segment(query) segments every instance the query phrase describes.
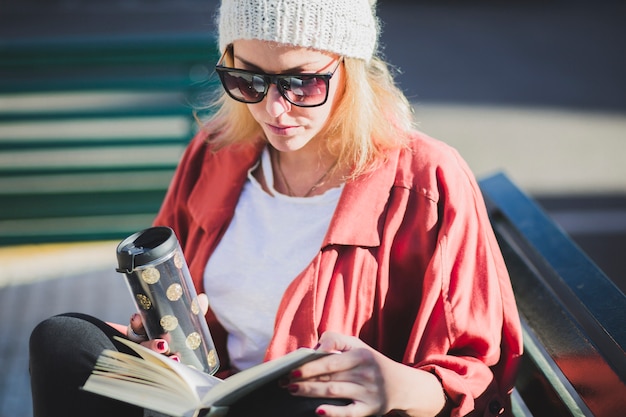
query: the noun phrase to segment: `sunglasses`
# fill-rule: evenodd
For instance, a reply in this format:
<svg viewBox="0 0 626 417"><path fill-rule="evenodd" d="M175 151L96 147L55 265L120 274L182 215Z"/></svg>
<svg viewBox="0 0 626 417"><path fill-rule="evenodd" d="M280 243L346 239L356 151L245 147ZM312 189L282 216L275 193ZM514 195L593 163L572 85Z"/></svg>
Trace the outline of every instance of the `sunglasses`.
<svg viewBox="0 0 626 417"><path fill-rule="evenodd" d="M220 78L222 85L229 96L237 101L249 104L258 103L263 100L272 84L276 85L279 92L289 103L299 107L315 107L323 105L328 100L329 82L343 60L343 55L338 61L335 67L331 72L318 74L314 73L308 74L268 74L227 67L222 65L226 55L228 48L218 62L215 68Z"/></svg>

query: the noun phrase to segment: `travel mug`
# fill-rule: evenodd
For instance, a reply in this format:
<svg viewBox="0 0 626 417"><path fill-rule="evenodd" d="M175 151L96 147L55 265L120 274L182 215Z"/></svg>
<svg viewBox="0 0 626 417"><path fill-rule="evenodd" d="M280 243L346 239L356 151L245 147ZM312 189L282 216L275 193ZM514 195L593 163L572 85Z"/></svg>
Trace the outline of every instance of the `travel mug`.
<svg viewBox="0 0 626 417"><path fill-rule="evenodd" d="M138 310L142 317L146 333L150 339L159 338L167 340L172 354L176 354L183 363L210 374L215 373L220 365L208 326L199 305L197 295L188 268L178 241L173 230L167 227L152 227L136 233L123 240L117 247L118 272L125 274L127 284Z"/></svg>

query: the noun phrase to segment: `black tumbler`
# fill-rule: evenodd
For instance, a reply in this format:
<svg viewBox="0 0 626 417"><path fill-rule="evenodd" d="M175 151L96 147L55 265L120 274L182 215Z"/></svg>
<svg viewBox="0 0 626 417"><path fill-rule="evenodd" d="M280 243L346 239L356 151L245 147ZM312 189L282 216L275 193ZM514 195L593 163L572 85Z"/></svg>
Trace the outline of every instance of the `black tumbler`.
<svg viewBox="0 0 626 417"><path fill-rule="evenodd" d="M118 272L125 274L129 289L142 319L149 339L160 338L167 340L172 354L176 354L183 363L210 374L215 373L220 365L208 326L200 308L196 292L185 260L178 241L173 230L167 227L152 227L134 234L123 240L117 247Z"/></svg>

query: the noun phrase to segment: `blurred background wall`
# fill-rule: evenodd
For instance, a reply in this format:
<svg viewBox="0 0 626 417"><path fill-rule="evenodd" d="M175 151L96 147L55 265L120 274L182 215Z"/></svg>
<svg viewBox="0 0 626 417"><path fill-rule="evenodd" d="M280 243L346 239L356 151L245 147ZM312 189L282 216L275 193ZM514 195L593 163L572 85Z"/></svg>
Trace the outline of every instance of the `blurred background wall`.
<svg viewBox="0 0 626 417"><path fill-rule="evenodd" d="M626 168L620 159L626 152L625 114L626 110L626 31L624 2L608 0L488 1L438 1L379 0L378 8L383 25L381 44L384 55L399 70L398 81L416 108L416 117L423 130L458 147L479 176L502 168L526 190L538 194L573 194L604 193L623 194L626 190ZM0 5L0 40L5 41L43 38L172 35L190 33L213 33L217 1L172 0L58 0L4 0Z"/></svg>
<svg viewBox="0 0 626 417"><path fill-rule="evenodd" d="M415 107L417 121L423 131L458 148L478 177L503 170L522 188L536 197L553 216L609 274L620 281L625 275L619 259L626 246L626 114L626 3L616 0L477 1L379 0L378 9L382 24L381 51L398 72L397 80ZM45 39L86 39L172 37L188 34L212 36L218 1L204 0L5 0L0 3L0 44Z"/></svg>
<svg viewBox="0 0 626 417"><path fill-rule="evenodd" d="M381 44L383 54L398 71L398 82L414 105L421 130L457 147L479 178L496 171L504 171L522 188L536 197L553 216L614 280L622 280L625 274L619 262L626 245L626 97L626 4L616 0L477 1L379 0L378 9L383 25ZM217 2L205 0L57 0L5 0L0 3L0 44L46 39L139 38L178 36L184 34L213 35Z"/></svg>

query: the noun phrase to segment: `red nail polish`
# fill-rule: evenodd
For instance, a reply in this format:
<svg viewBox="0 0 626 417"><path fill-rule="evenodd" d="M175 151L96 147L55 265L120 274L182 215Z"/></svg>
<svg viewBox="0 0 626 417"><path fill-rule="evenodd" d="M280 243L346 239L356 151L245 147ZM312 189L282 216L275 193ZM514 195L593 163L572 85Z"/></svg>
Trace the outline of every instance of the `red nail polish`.
<svg viewBox="0 0 626 417"><path fill-rule="evenodd" d="M294 378L301 378L302 376L302 372L299 370L295 370L291 372L291 377Z"/></svg>
<svg viewBox="0 0 626 417"><path fill-rule="evenodd" d="M181 362L180 358L178 356L174 355L170 356L171 359L177 362Z"/></svg>
<svg viewBox="0 0 626 417"><path fill-rule="evenodd" d="M287 389L290 393L296 393L298 391L299 387L297 384L292 384L288 386Z"/></svg>
<svg viewBox="0 0 626 417"><path fill-rule="evenodd" d="M316 409L316 414L322 416L326 415L326 412L322 409L318 409L317 411Z"/></svg>
<svg viewBox="0 0 626 417"><path fill-rule="evenodd" d="M163 341L158 341L157 344L157 349L160 351L164 351L165 349L165 342Z"/></svg>

